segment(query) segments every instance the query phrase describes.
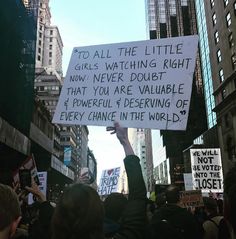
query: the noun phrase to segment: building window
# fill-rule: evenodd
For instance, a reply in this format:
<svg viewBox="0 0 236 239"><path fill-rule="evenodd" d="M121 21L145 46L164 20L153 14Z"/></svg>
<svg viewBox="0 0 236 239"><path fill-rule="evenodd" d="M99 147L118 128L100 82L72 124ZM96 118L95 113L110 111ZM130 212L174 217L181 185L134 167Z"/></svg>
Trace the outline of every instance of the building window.
<svg viewBox="0 0 236 239"><path fill-rule="evenodd" d="M49 57L52 57L52 52L49 52Z"/></svg>
<svg viewBox="0 0 236 239"><path fill-rule="evenodd" d="M217 30L214 35L215 43L216 45L219 41L219 32Z"/></svg>
<svg viewBox="0 0 236 239"><path fill-rule="evenodd" d="M51 36L50 38L50 42L52 42L53 38Z"/></svg>
<svg viewBox="0 0 236 239"><path fill-rule="evenodd" d="M217 58L219 64L222 60L221 52L220 49L217 51Z"/></svg>
<svg viewBox="0 0 236 239"><path fill-rule="evenodd" d="M41 46L41 40L38 41L39 46Z"/></svg>
<svg viewBox="0 0 236 239"><path fill-rule="evenodd" d="M223 89L221 93L222 96L222 100L226 98L226 89Z"/></svg>
<svg viewBox="0 0 236 239"><path fill-rule="evenodd" d="M42 25L40 25L39 29L42 30Z"/></svg>
<svg viewBox="0 0 236 239"><path fill-rule="evenodd" d="M213 27L214 26L215 26L217 21L215 12L212 16Z"/></svg>
<svg viewBox="0 0 236 239"><path fill-rule="evenodd" d="M41 59L40 55L37 56L38 61L42 60Z"/></svg>
<svg viewBox="0 0 236 239"><path fill-rule="evenodd" d="M43 22L43 18L40 18L40 22Z"/></svg>
<svg viewBox="0 0 236 239"><path fill-rule="evenodd" d="M224 73L222 68L219 72L220 83L221 82L225 81L224 80Z"/></svg>
<svg viewBox="0 0 236 239"><path fill-rule="evenodd" d="M38 50L38 53L41 53L41 48L39 46Z"/></svg>
<svg viewBox="0 0 236 239"><path fill-rule="evenodd" d="M229 117L228 113L226 113L224 117L225 125L226 128L228 128L230 124Z"/></svg>
<svg viewBox="0 0 236 239"><path fill-rule="evenodd" d="M236 70L236 54L235 53L231 56L232 66L233 70Z"/></svg>
<svg viewBox="0 0 236 239"><path fill-rule="evenodd" d="M214 0L210 0L211 8L215 7L214 6Z"/></svg>
<svg viewBox="0 0 236 239"><path fill-rule="evenodd" d="M50 30L50 35L53 35L53 30Z"/></svg>
<svg viewBox="0 0 236 239"><path fill-rule="evenodd" d="M49 50L52 50L52 45L49 45Z"/></svg>
<svg viewBox="0 0 236 239"><path fill-rule="evenodd" d="M49 59L49 65L52 65L52 61L53 60Z"/></svg>
<svg viewBox="0 0 236 239"><path fill-rule="evenodd" d="M231 16L229 11L226 16L226 24L228 28L231 24Z"/></svg>
<svg viewBox="0 0 236 239"><path fill-rule="evenodd" d="M39 33L39 37L41 38L42 37L42 33Z"/></svg>
<svg viewBox="0 0 236 239"><path fill-rule="evenodd" d="M234 45L233 36L232 31L228 37L229 46L231 49Z"/></svg>
<svg viewBox="0 0 236 239"><path fill-rule="evenodd" d="M224 0L224 6L225 8L228 4L228 0Z"/></svg>

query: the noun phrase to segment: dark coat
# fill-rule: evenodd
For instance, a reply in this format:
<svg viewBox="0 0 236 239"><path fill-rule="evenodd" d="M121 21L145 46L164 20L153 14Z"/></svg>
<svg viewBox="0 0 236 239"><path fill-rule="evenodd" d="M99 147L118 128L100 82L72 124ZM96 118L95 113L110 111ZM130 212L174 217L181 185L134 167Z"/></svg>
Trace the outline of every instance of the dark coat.
<svg viewBox="0 0 236 239"><path fill-rule="evenodd" d="M125 208L124 212L120 221L119 226L113 227L117 229L113 234L105 238L122 239L142 239L144 234L146 218L146 189L142 174L141 168L138 157L134 155L129 155L124 159L124 163L128 179L129 194L128 198L128 202Z"/></svg>
<svg viewBox="0 0 236 239"><path fill-rule="evenodd" d="M201 239L203 235L203 231L200 226L200 225L194 216L184 208L178 206L173 204L168 204L161 207L153 216L151 226L151 237L152 239L156 238L161 239Z"/></svg>

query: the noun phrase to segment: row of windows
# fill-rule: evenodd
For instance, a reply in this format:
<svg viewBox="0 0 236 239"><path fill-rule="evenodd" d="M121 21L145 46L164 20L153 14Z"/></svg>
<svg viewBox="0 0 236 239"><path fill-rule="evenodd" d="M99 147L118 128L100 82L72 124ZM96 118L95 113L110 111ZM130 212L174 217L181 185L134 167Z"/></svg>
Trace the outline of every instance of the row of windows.
<svg viewBox="0 0 236 239"><path fill-rule="evenodd" d="M234 46L234 41L232 31L228 36L228 41L230 49L231 48ZM215 44L216 44L220 41L219 32L217 31L215 31L214 36Z"/></svg>
<svg viewBox="0 0 236 239"><path fill-rule="evenodd" d="M226 18L226 25L228 28L231 24L232 23L231 16L230 12L229 11L226 15L225 20ZM213 13L212 18L212 22L213 26L215 26L217 22L217 20L216 13Z"/></svg>
<svg viewBox="0 0 236 239"><path fill-rule="evenodd" d="M210 0L211 8L213 8L215 4L215 0ZM224 8L225 7L228 5L229 1L230 0L223 0L224 4Z"/></svg>
<svg viewBox="0 0 236 239"><path fill-rule="evenodd" d="M51 91L49 90L55 91L53 90L57 91L56 90L58 91L59 90L59 86L40 86L35 88L37 89L35 90L42 91Z"/></svg>
<svg viewBox="0 0 236 239"><path fill-rule="evenodd" d="M56 106L57 105L57 101L45 101L45 103L44 101L45 105L50 106Z"/></svg>
<svg viewBox="0 0 236 239"><path fill-rule="evenodd" d="M234 53L231 57L231 62L233 71L234 70L236 70L236 54ZM224 73L223 69L220 69L219 74L219 76L220 82L224 81ZM219 64L222 60L221 52L220 49L217 51L217 58Z"/></svg>

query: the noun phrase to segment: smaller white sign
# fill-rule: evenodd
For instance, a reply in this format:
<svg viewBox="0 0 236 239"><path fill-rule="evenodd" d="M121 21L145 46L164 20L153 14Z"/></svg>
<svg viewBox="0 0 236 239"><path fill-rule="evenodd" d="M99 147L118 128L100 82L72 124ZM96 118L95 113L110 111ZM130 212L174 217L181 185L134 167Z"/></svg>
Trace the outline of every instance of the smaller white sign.
<svg viewBox="0 0 236 239"><path fill-rule="evenodd" d="M46 172L42 171L44 172L39 172L37 173L38 175L40 185L38 186L41 192L46 196L47 192L47 172L45 171ZM28 203L29 205L33 203L34 202L33 197L34 196L30 193L28 197Z"/></svg>
<svg viewBox="0 0 236 239"><path fill-rule="evenodd" d="M220 149L218 148L204 148L200 149L190 149L191 158L191 162L193 182L194 189L198 189L205 193L213 192L214 193L222 193L223 191L223 177L221 157Z"/></svg>
<svg viewBox="0 0 236 239"><path fill-rule="evenodd" d="M183 175L184 177L185 191L193 190L193 182L192 173L184 173Z"/></svg>
<svg viewBox="0 0 236 239"><path fill-rule="evenodd" d="M118 188L118 184L120 175L120 167L115 168L102 171L102 175L100 181L100 183L98 189L98 194L101 195L108 195L112 193L117 192Z"/></svg>

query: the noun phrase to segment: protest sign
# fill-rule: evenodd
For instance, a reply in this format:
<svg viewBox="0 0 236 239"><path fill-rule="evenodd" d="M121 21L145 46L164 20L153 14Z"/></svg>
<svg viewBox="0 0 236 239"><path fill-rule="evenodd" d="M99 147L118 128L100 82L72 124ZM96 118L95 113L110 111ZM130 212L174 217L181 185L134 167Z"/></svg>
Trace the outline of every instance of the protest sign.
<svg viewBox="0 0 236 239"><path fill-rule="evenodd" d="M39 187L40 191L45 195L46 198L47 192L47 172L45 171L41 172L39 172L37 173L39 181ZM32 204L34 202L33 195L30 193L28 197L28 204Z"/></svg>
<svg viewBox="0 0 236 239"><path fill-rule="evenodd" d="M200 207L204 206L203 200L201 192L201 190L190 190L188 191L180 191L180 202L181 206L186 208L195 207Z"/></svg>
<svg viewBox="0 0 236 239"><path fill-rule="evenodd" d="M109 195L110 193L117 192L118 188L118 184L120 175L120 167L115 168L106 170L103 170L98 189L98 194L101 195Z"/></svg>
<svg viewBox="0 0 236 239"><path fill-rule="evenodd" d="M221 158L220 149L216 148L208 149L205 148L201 149L190 149L191 159L192 174L193 180L193 185L194 189L199 189L203 191L201 192L207 193L212 192L216 192L220 193L223 192L223 176Z"/></svg>
<svg viewBox="0 0 236 239"><path fill-rule="evenodd" d="M183 174L184 178L185 189L186 191L193 190L193 182L192 173L185 173Z"/></svg>
<svg viewBox="0 0 236 239"><path fill-rule="evenodd" d="M21 165L13 174L13 179L15 184L19 183L20 182L19 175L19 170L22 169L26 169L30 170L31 174L31 176L38 185L39 185L39 179L37 174L37 170L36 163L34 159L33 155L32 155L28 157Z"/></svg>
<svg viewBox="0 0 236 239"><path fill-rule="evenodd" d="M187 122L189 109L192 86L192 79L195 66L195 62L198 42L198 36L185 36L181 37L122 43L80 47L74 48L72 54L64 83L53 120L53 123L72 125L76 124L83 125L89 125L112 126L114 121L120 122L122 126L126 127L143 128L153 128L173 130L185 130Z"/></svg>

